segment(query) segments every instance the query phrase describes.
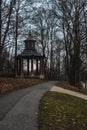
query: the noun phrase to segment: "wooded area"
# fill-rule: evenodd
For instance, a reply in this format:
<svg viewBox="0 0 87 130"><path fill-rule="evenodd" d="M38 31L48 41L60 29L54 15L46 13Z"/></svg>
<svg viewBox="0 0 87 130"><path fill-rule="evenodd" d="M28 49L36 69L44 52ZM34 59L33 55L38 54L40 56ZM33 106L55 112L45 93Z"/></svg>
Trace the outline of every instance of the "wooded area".
<svg viewBox="0 0 87 130"><path fill-rule="evenodd" d="M22 50L24 46L23 45L23 41L26 37L30 29L32 32L34 38L37 42L36 46L37 50L41 53L46 57L45 62L45 76L46 78L51 80L56 79L61 80L67 80L73 85L78 86L81 80L87 80L87 1L85 0L40 0L42 1L36 0L24 0L26 1L20 0L0 0L0 75L5 72L7 72L7 74L13 73L14 71L16 60L17 54L19 54Z"/></svg>

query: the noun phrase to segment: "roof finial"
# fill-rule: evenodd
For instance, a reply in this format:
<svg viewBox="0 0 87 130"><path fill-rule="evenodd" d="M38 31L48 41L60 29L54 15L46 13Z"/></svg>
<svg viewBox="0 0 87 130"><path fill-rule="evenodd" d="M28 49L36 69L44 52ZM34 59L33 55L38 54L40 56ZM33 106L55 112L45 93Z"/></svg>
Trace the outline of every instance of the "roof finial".
<svg viewBox="0 0 87 130"><path fill-rule="evenodd" d="M33 40L32 31L31 30L31 26L30 26L28 34L27 40Z"/></svg>

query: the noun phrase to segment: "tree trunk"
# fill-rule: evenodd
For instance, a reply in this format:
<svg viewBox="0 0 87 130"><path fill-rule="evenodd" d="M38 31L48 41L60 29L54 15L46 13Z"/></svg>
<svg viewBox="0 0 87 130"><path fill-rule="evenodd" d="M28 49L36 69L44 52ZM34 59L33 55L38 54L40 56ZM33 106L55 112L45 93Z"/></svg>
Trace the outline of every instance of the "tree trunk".
<svg viewBox="0 0 87 130"><path fill-rule="evenodd" d="M17 76L17 46L18 34L18 17L19 13L18 15L19 8L18 6L18 9L16 11L16 24L15 37L15 63L14 67L15 77Z"/></svg>
<svg viewBox="0 0 87 130"><path fill-rule="evenodd" d="M2 27L2 8L1 10L2 6L1 8L2 2L2 0L0 0L0 58L1 56L1 39Z"/></svg>

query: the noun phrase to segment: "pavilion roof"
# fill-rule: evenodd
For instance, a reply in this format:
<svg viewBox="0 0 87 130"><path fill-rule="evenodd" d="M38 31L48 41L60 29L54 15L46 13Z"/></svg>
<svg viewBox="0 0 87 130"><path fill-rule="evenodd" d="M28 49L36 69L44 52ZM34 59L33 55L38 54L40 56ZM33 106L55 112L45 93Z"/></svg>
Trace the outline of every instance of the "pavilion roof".
<svg viewBox="0 0 87 130"><path fill-rule="evenodd" d="M28 49L24 49L22 53L17 56L26 57L33 57L31 56L39 57L44 56L42 55L35 50L37 49L30 49L26 50Z"/></svg>

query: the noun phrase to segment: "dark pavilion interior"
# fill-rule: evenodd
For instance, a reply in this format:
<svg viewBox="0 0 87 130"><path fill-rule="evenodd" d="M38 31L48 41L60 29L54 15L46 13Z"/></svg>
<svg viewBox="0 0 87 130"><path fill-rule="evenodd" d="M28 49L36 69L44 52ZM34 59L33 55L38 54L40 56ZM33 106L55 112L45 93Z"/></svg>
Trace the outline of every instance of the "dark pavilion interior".
<svg viewBox="0 0 87 130"><path fill-rule="evenodd" d="M25 40L24 41L25 47L22 53L18 55L17 56L17 62L16 73L16 77L33 77L44 78L44 59L45 57L38 52L37 51L35 47L35 42L36 42L33 38L30 32L29 35L27 39Z"/></svg>

